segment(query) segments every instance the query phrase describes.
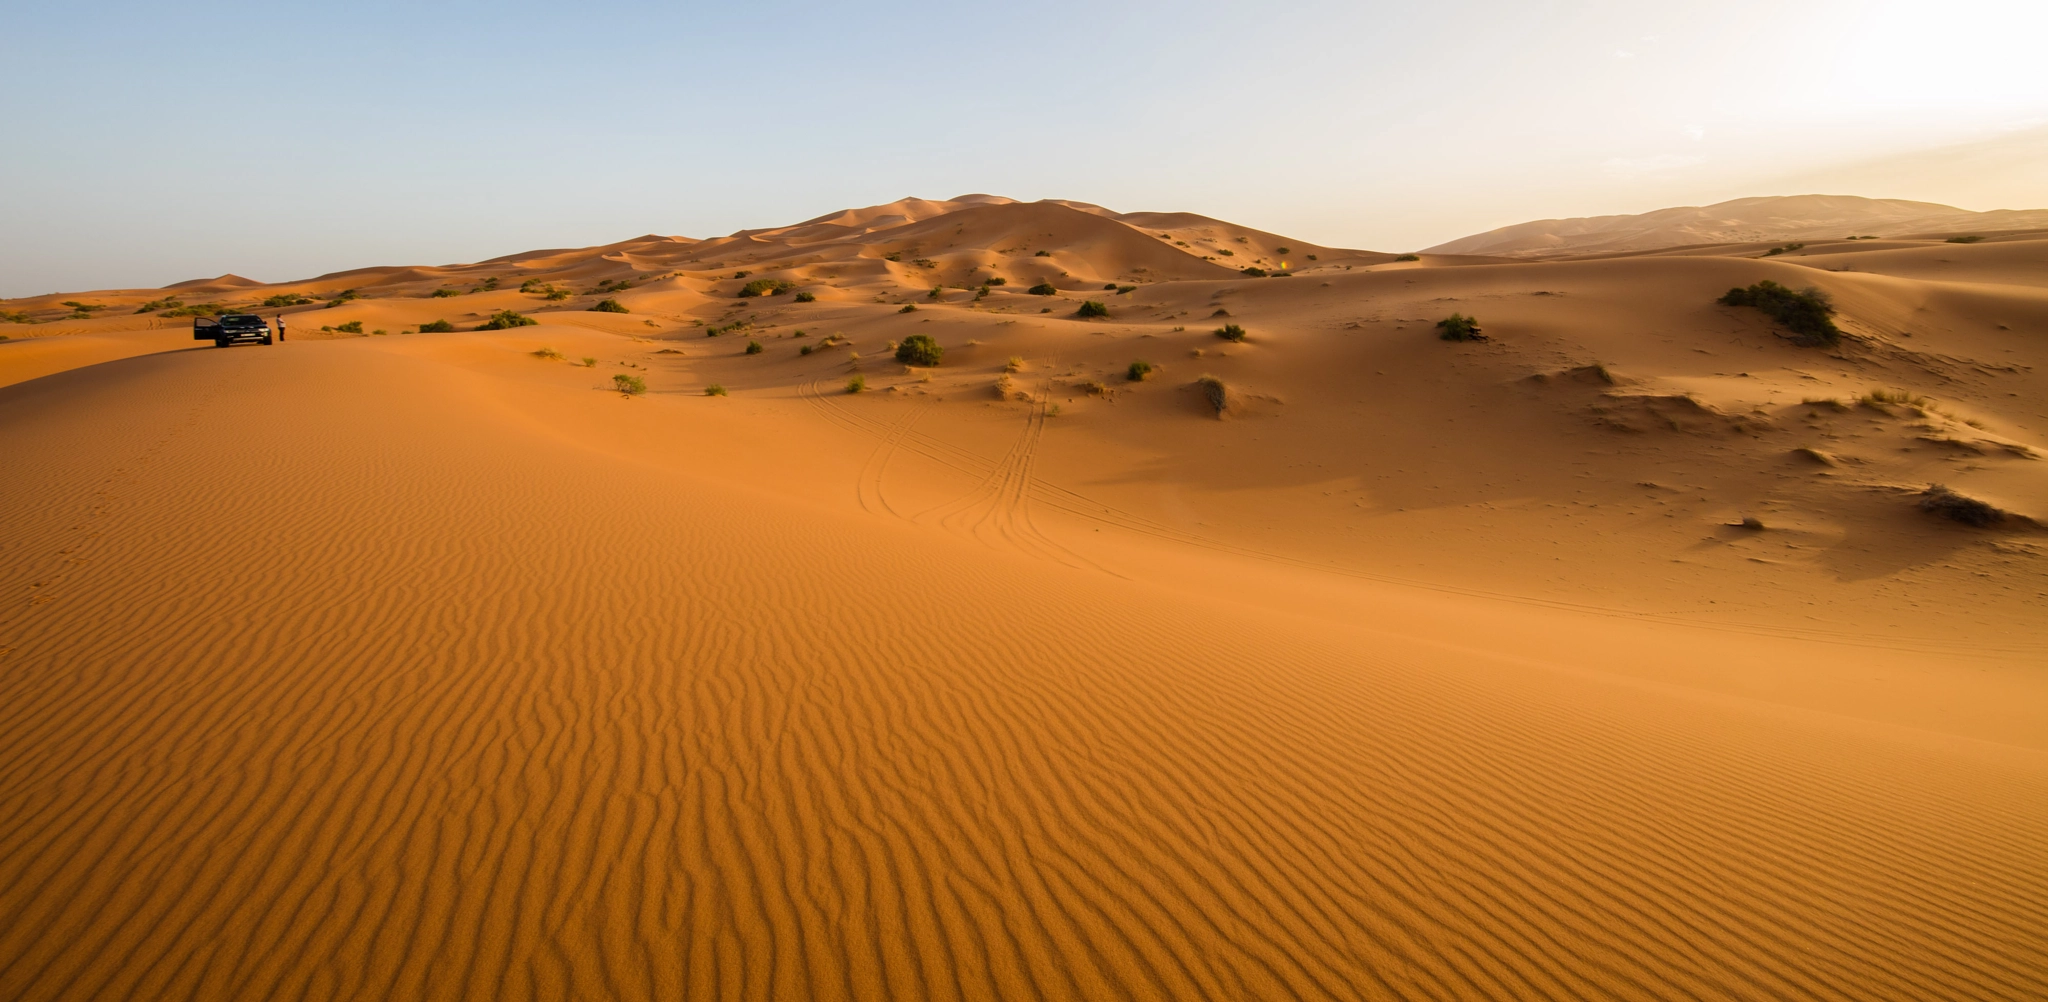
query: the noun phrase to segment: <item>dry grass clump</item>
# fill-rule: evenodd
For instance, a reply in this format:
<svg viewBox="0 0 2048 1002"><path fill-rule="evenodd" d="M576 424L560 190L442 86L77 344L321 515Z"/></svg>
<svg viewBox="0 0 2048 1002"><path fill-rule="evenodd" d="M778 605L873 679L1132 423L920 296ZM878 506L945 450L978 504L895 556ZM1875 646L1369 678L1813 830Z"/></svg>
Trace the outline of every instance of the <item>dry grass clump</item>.
<svg viewBox="0 0 2048 1002"><path fill-rule="evenodd" d="M2004 522L2008 513L1988 503L1956 492L1942 485L1930 485L1917 506L1923 511L1939 515L1974 527L1989 527Z"/></svg>
<svg viewBox="0 0 2048 1002"><path fill-rule="evenodd" d="M1127 381L1135 382L1142 381L1154 370L1151 363L1141 360L1131 362L1126 372Z"/></svg>
<svg viewBox="0 0 2048 1002"><path fill-rule="evenodd" d="M866 388L866 381L864 375L860 375L856 374L850 378L846 384L846 391L850 394L857 394L863 392Z"/></svg>
<svg viewBox="0 0 2048 1002"><path fill-rule="evenodd" d="M564 357L561 353L550 347L542 347L529 353L535 357L547 360L559 360Z"/></svg>
<svg viewBox="0 0 2048 1002"><path fill-rule="evenodd" d="M598 360L593 357L583 357L580 363L583 367L590 368L595 367Z"/></svg>
<svg viewBox="0 0 2048 1002"><path fill-rule="evenodd" d="M748 355L757 355L763 353L765 349L763 345L757 340L750 340L747 344L744 353Z"/></svg>
<svg viewBox="0 0 2048 1002"><path fill-rule="evenodd" d="M1198 378L1197 383L1206 400L1220 418L1228 405L1228 391L1225 383L1219 378L1212 375L1204 375Z"/></svg>
<svg viewBox="0 0 2048 1002"><path fill-rule="evenodd" d="M1020 356L1010 356L1006 363L1004 371L1010 373L1021 371L1024 366L1024 359Z"/></svg>
<svg viewBox="0 0 2048 1002"><path fill-rule="evenodd" d="M1803 405L1840 412L1848 411L1851 407L1838 398L1806 398L1801 400Z"/></svg>
<svg viewBox="0 0 2048 1002"><path fill-rule="evenodd" d="M1213 332L1216 336L1232 342L1244 342L1248 336L1246 330L1239 325L1233 323L1217 329Z"/></svg>
<svg viewBox="0 0 2048 1002"><path fill-rule="evenodd" d="M353 320L338 325L334 327L334 331L346 333L359 334L364 333L363 323L359 320Z"/></svg>
<svg viewBox="0 0 2048 1002"><path fill-rule="evenodd" d="M1086 394L1098 396L1107 396L1110 390L1104 383L1094 380L1079 382L1078 387Z"/></svg>
<svg viewBox="0 0 2048 1002"><path fill-rule="evenodd" d="M704 395L723 397L728 395L726 388L721 384L714 383L707 386L704 391Z"/></svg>
<svg viewBox="0 0 2048 1002"><path fill-rule="evenodd" d="M622 394L630 396L645 393L647 388L643 379L639 376L620 373L612 377L616 389Z"/></svg>

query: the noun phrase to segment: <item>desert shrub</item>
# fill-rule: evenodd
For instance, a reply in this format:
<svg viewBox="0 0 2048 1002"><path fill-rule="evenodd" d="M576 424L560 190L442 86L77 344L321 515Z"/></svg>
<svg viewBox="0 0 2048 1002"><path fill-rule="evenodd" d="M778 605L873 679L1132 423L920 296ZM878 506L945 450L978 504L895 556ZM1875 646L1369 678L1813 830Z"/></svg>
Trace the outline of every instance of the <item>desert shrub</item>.
<svg viewBox="0 0 2048 1002"><path fill-rule="evenodd" d="M1474 318L1455 313L1449 317L1439 321L1436 325L1441 339L1449 341L1483 341L1487 339Z"/></svg>
<svg viewBox="0 0 2048 1002"><path fill-rule="evenodd" d="M1109 392L1108 387L1100 381L1090 380L1078 383L1078 388L1089 395L1106 396Z"/></svg>
<svg viewBox="0 0 2048 1002"><path fill-rule="evenodd" d="M1812 346L1832 346L1839 342L1841 332L1831 319L1834 309L1826 294L1817 288L1795 291L1767 279L1745 288L1733 288L1718 301L1724 305L1754 307L1764 312L1796 335L1795 343Z"/></svg>
<svg viewBox="0 0 2048 1002"><path fill-rule="evenodd" d="M936 268L937 264L934 260L926 258L917 258L912 261L912 265L922 268L929 269Z"/></svg>
<svg viewBox="0 0 2048 1002"><path fill-rule="evenodd" d="M495 291L499 286L500 279L495 276L491 276L484 279L479 285L476 291L483 292Z"/></svg>
<svg viewBox="0 0 2048 1002"><path fill-rule="evenodd" d="M460 294L457 291L449 288L440 288L435 290L430 294L430 298L451 298ZM265 305L270 305L267 301Z"/></svg>
<svg viewBox="0 0 2048 1002"><path fill-rule="evenodd" d="M536 325L538 321L511 310L504 310L493 314L488 321L480 325L476 330L499 330L525 326Z"/></svg>
<svg viewBox="0 0 2048 1002"><path fill-rule="evenodd" d="M644 393L647 388L644 380L639 376L621 373L613 376L614 385L618 392L627 395L636 395Z"/></svg>
<svg viewBox="0 0 2048 1002"><path fill-rule="evenodd" d="M424 323L419 326L419 333L430 333L451 332L455 330L454 324L445 319L438 319L431 322Z"/></svg>
<svg viewBox="0 0 2048 1002"><path fill-rule="evenodd" d="M1239 325L1233 323L1217 329L1212 333L1223 339L1235 342L1242 342L1246 340L1247 332Z"/></svg>
<svg viewBox="0 0 2048 1002"><path fill-rule="evenodd" d="M704 391L704 395L711 396L723 397L728 395L726 388L721 384L714 383L707 386Z"/></svg>
<svg viewBox="0 0 2048 1002"><path fill-rule="evenodd" d="M1805 248L1805 243L1788 243L1788 244L1771 248L1767 250L1764 256L1775 256Z"/></svg>
<svg viewBox="0 0 2048 1002"><path fill-rule="evenodd" d="M752 273L745 270L735 271L732 277L735 280L746 278Z"/></svg>
<svg viewBox="0 0 2048 1002"><path fill-rule="evenodd" d="M550 347L543 347L530 352L534 356L546 360L559 360L563 358L562 354L558 351Z"/></svg>
<svg viewBox="0 0 2048 1002"><path fill-rule="evenodd" d="M579 363L584 367L591 368L596 366L598 360L593 357L583 357Z"/></svg>
<svg viewBox="0 0 2048 1002"><path fill-rule="evenodd" d="M1931 485L1922 496L1918 506L1923 511L1935 514L1975 527L1988 527L2002 522L2007 516L2006 512L1986 502L1953 491L1942 485Z"/></svg>
<svg viewBox="0 0 2048 1002"><path fill-rule="evenodd" d="M138 308L134 313L139 314L154 312L158 310L169 309L183 305L181 301L175 298L168 298L146 302ZM282 305L293 305L291 304L275 304L266 299L265 306ZM11 314L0 314L0 319L6 319ZM286 297L271 297L277 299ZM14 322L28 322L24 320Z"/></svg>
<svg viewBox="0 0 2048 1002"><path fill-rule="evenodd" d="M23 324L31 324L35 322L31 316L26 311L0 311L0 322Z"/></svg>
<svg viewBox="0 0 2048 1002"><path fill-rule="evenodd" d="M627 280L621 279L617 280L604 280L599 282L591 294L603 294L623 291L632 287L634 283Z"/></svg>
<svg viewBox="0 0 2048 1002"><path fill-rule="evenodd" d="M1050 257L1051 255L1049 251L1045 250L1039 250L1034 253L1034 257Z"/></svg>
<svg viewBox="0 0 2048 1002"><path fill-rule="evenodd" d="M104 304L89 304L77 301L65 301L61 305L70 307L75 311L81 313L90 313L94 311L103 310L107 308Z"/></svg>
<svg viewBox="0 0 2048 1002"><path fill-rule="evenodd" d="M537 278L529 278L523 282L518 291L523 293L537 291L541 289L543 284L541 280Z"/></svg>
<svg viewBox="0 0 2048 1002"><path fill-rule="evenodd" d="M745 349L745 354L750 355L755 355L760 354L765 350L762 344L757 340L750 340Z"/></svg>
<svg viewBox="0 0 2048 1002"><path fill-rule="evenodd" d="M1115 287L1117 294L1122 295L1135 291L1138 287L1135 285L1123 285Z"/></svg>
<svg viewBox="0 0 2048 1002"><path fill-rule="evenodd" d="M1029 288L1027 292L1033 295L1047 296L1056 295L1059 291L1055 286L1048 282L1042 282Z"/></svg>
<svg viewBox="0 0 2048 1002"><path fill-rule="evenodd" d="M901 252L893 252L884 256L884 260L891 262L901 262Z"/></svg>
<svg viewBox="0 0 2048 1002"><path fill-rule="evenodd" d="M938 366L943 355L943 349L930 335L914 334L906 338L895 349L895 359L907 365L928 366Z"/></svg>
<svg viewBox="0 0 2048 1002"><path fill-rule="evenodd" d="M1275 254L1284 255L1291 253L1290 248L1283 246L1275 248Z"/></svg>
<svg viewBox="0 0 2048 1002"><path fill-rule="evenodd" d="M1127 380L1132 382L1143 381L1153 371L1153 367L1149 362L1138 360L1130 363L1126 373Z"/></svg>
<svg viewBox="0 0 2048 1002"><path fill-rule="evenodd" d="M1982 235L1976 235L1961 235L1948 238L1945 242L1959 244L1969 244L1979 242L1985 239Z"/></svg>
<svg viewBox="0 0 2048 1002"><path fill-rule="evenodd" d="M943 287L934 285L928 292L928 298L934 300L939 300L943 294Z"/></svg>
<svg viewBox="0 0 2048 1002"><path fill-rule="evenodd" d="M1097 301L1090 300L1085 302L1076 310L1076 315L1084 318L1105 317L1109 316L1109 311L1104 303Z"/></svg>
<svg viewBox="0 0 2048 1002"><path fill-rule="evenodd" d="M902 313L908 313L915 312L919 309L915 304L906 304L897 312Z"/></svg>
<svg viewBox="0 0 2048 1002"><path fill-rule="evenodd" d="M1265 269L1254 267L1247 267L1241 270L1241 273L1249 277L1266 277L1268 273Z"/></svg>
<svg viewBox="0 0 2048 1002"><path fill-rule="evenodd" d="M851 394L857 394L863 392L866 387L865 376L857 374L850 378L846 384L846 391Z"/></svg>
<svg viewBox="0 0 2048 1002"><path fill-rule="evenodd" d="M1219 416L1225 411L1228 400L1227 386L1218 378L1212 375L1202 375L1196 382L1207 402Z"/></svg>
<svg viewBox="0 0 2048 1002"><path fill-rule="evenodd" d="M359 320L353 320L335 326L335 330L341 332L359 334L363 333L363 323Z"/></svg>
<svg viewBox="0 0 2048 1002"><path fill-rule="evenodd" d="M1394 260L1397 262L1405 262L1420 261L1419 255L1411 253L1398 255Z"/></svg>
<svg viewBox="0 0 2048 1002"><path fill-rule="evenodd" d="M977 301L984 299L990 294L990 288L984 284L976 290L975 299Z"/></svg>
<svg viewBox="0 0 2048 1002"><path fill-rule="evenodd" d="M1052 309L1050 307L1046 307L1041 309L1041 314L1051 313Z"/></svg>
<svg viewBox="0 0 2048 1002"><path fill-rule="evenodd" d="M589 308L590 311L623 314L631 312L615 299L607 298Z"/></svg>
<svg viewBox="0 0 2048 1002"><path fill-rule="evenodd" d="M206 303L179 307L165 311L160 315L166 317L174 317L193 316L197 317L218 316L232 311L229 307L220 304Z"/></svg>
<svg viewBox="0 0 2048 1002"><path fill-rule="evenodd" d="M1024 359L1020 356L1010 356L1005 365L1005 372L1014 373L1022 370L1024 366Z"/></svg>
<svg viewBox="0 0 2048 1002"><path fill-rule="evenodd" d="M794 297L794 301L804 303L815 302L816 298L813 292L805 291L798 291Z"/></svg>
<svg viewBox="0 0 2048 1002"><path fill-rule="evenodd" d="M1116 283L1112 282L1102 286L1102 291L1114 291L1117 287Z"/></svg>
<svg viewBox="0 0 2048 1002"><path fill-rule="evenodd" d="M314 301L302 295L289 293L270 296L263 300L262 305L269 308L280 308L309 304Z"/></svg>
<svg viewBox="0 0 2048 1002"><path fill-rule="evenodd" d="M1314 254L1306 254L1306 259L1310 261L1314 261L1318 260L1318 256Z"/></svg>
<svg viewBox="0 0 2048 1002"><path fill-rule="evenodd" d="M750 281L742 288L738 294L740 298L748 298L775 295L779 295L794 288L794 283L783 280L764 278Z"/></svg>
<svg viewBox="0 0 2048 1002"><path fill-rule="evenodd" d="M814 346L807 344L799 347L799 355L809 355L815 350Z"/></svg>
<svg viewBox="0 0 2048 1002"><path fill-rule="evenodd" d="M992 275L985 280L983 284L987 286L1002 286L1007 284L1007 279L1001 276L994 276Z"/></svg>
<svg viewBox="0 0 2048 1002"><path fill-rule="evenodd" d="M1217 253L1227 257L1235 257L1234 251L1227 249L1219 249Z"/></svg>
<svg viewBox="0 0 2048 1002"><path fill-rule="evenodd" d="M555 287L549 286L545 292L544 299L548 301L558 301L570 298L572 294L569 290Z"/></svg>

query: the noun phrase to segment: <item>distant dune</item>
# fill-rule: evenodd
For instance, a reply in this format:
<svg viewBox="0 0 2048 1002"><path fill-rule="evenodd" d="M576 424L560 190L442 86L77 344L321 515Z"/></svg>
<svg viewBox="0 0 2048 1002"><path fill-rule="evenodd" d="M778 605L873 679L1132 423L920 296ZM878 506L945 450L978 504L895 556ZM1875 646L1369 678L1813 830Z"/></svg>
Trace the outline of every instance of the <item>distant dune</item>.
<svg viewBox="0 0 2048 1002"><path fill-rule="evenodd" d="M446 266L385 265L267 286L236 278L0 302L0 741L0 999L667 999L2020 1000L2048 990L2048 228L1948 244L1938 205L1862 200L1742 200L1638 229L1553 228L1557 240L1681 239L1688 250L1510 262L1512 241L1416 257L1326 247L1201 216L973 195L893 202L710 239L658 235ZM1828 295L1841 337L1814 347L1724 292L1764 280ZM219 348L191 339L194 312L283 317L282 344ZM1471 316L1484 340L1443 341L1437 323ZM944 349L935 366L897 351L916 334Z"/></svg>
<svg viewBox="0 0 2048 1002"><path fill-rule="evenodd" d="M1641 214L1538 220L1476 234L1429 248L1430 253L1530 258L1637 252L1692 245L1830 239L1858 236L1939 236L2048 228L2048 209L1974 212L1934 203L1835 195L1804 195L1736 199L1703 207L1675 207Z"/></svg>

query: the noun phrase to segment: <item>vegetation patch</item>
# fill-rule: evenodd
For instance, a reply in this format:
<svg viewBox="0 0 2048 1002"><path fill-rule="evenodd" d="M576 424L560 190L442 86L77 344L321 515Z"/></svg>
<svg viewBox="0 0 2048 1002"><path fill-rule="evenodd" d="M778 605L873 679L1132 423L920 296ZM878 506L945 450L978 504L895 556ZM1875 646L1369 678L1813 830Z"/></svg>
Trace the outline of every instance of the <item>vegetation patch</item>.
<svg viewBox="0 0 2048 1002"><path fill-rule="evenodd" d="M914 334L904 339L895 349L895 357L897 361L910 365L930 367L939 365L944 351L932 336L921 334Z"/></svg>
<svg viewBox="0 0 2048 1002"><path fill-rule="evenodd" d="M1755 307L1795 334L1794 342L1806 346L1833 346L1839 343L1841 332L1831 319L1834 309L1827 295L1816 287L1796 291L1769 280L1764 280L1745 288L1732 288L1719 301L1722 305Z"/></svg>
<svg viewBox="0 0 2048 1002"><path fill-rule="evenodd" d="M548 301L561 301L571 297L572 293L569 290L549 285L545 291L544 299Z"/></svg>
<svg viewBox="0 0 2048 1002"><path fill-rule="evenodd" d="M580 362L583 367L590 368L594 368L597 364L597 359L593 357L583 357ZM667 350L672 352L672 349Z"/></svg>
<svg viewBox="0 0 2048 1002"><path fill-rule="evenodd" d="M615 299L607 298L589 308L590 311L623 314L631 312Z"/></svg>
<svg viewBox="0 0 2048 1002"><path fill-rule="evenodd" d="M356 289L346 289L336 294L331 300L327 302L325 308L335 308L347 302L360 298Z"/></svg>
<svg viewBox="0 0 2048 1002"><path fill-rule="evenodd" d="M1918 505L1921 510L1976 527L1989 527L2001 523L2008 517L2008 513L1984 501L1966 496L1936 483L1923 493Z"/></svg>
<svg viewBox="0 0 2048 1002"><path fill-rule="evenodd" d="M1394 260L1397 262L1413 262L1421 260L1418 254L1408 253L1397 256Z"/></svg>
<svg viewBox="0 0 2048 1002"><path fill-rule="evenodd" d="M136 309L135 314L151 313L155 311L174 308L183 305L176 297L149 301ZM0 312L0 319L7 319L14 315L1 313ZM29 322L25 319L14 322ZM25 318L27 314L23 313L19 315ZM268 300L265 305L272 305Z"/></svg>
<svg viewBox="0 0 2048 1002"><path fill-rule="evenodd" d="M1126 371L1127 381L1136 382L1145 380L1153 370L1151 363L1141 360L1132 361Z"/></svg>
<svg viewBox="0 0 2048 1002"><path fill-rule="evenodd" d="M360 320L354 320L337 325L333 328L338 332L360 334L364 332L363 325Z"/></svg>
<svg viewBox="0 0 2048 1002"><path fill-rule="evenodd" d="M1488 339L1482 332L1475 318L1455 313L1449 317L1439 321L1436 325L1441 339L1449 341L1484 341Z"/></svg>
<svg viewBox="0 0 2048 1002"><path fill-rule="evenodd" d="M499 330L525 326L537 325L538 321L512 310L504 310L493 314L485 323L478 326L475 330Z"/></svg>
<svg viewBox="0 0 2048 1002"><path fill-rule="evenodd" d="M1045 250L1039 250L1034 253L1034 257L1050 257L1051 255L1049 251Z"/></svg>
<svg viewBox="0 0 2048 1002"><path fill-rule="evenodd" d="M542 347L530 353L534 356L546 360L559 360L563 358L562 354L556 350L550 347Z"/></svg>
<svg viewBox="0 0 2048 1002"><path fill-rule="evenodd" d="M744 354L753 355L761 354L765 350L762 344L757 340L750 340L747 344Z"/></svg>
<svg viewBox="0 0 2048 1002"><path fill-rule="evenodd" d="M1098 301L1089 300L1083 302L1076 312L1077 316L1084 318L1109 317L1109 312L1105 304Z"/></svg>
<svg viewBox="0 0 2048 1002"><path fill-rule="evenodd" d="M1789 243L1785 245L1773 247L1766 251L1765 256L1775 256L1803 249L1806 245L1803 243Z"/></svg>
<svg viewBox="0 0 2048 1002"><path fill-rule="evenodd" d="M850 378L846 384L846 391L850 394L857 394L863 392L866 388L866 381L863 375L856 374Z"/></svg>
<svg viewBox="0 0 2048 1002"><path fill-rule="evenodd" d="M456 290L448 288L440 288L435 290L431 293L429 298L451 298L460 295ZM267 301L265 305L270 305Z"/></svg>
<svg viewBox="0 0 2048 1002"><path fill-rule="evenodd" d="M1267 277L1268 273L1265 269L1257 267L1247 267L1241 270L1241 273L1249 277Z"/></svg>
<svg viewBox="0 0 2048 1002"><path fill-rule="evenodd" d="M919 309L915 304L906 304L897 312L902 313L908 313L915 312Z"/></svg>
<svg viewBox="0 0 2048 1002"><path fill-rule="evenodd" d="M763 278L748 282L738 293L739 298L748 298L777 295L794 289L794 283L784 280Z"/></svg>
<svg viewBox="0 0 2048 1002"><path fill-rule="evenodd" d="M1224 382L1219 378L1212 375L1203 375L1197 379L1197 385L1207 402L1220 417L1227 407L1228 401L1228 391Z"/></svg>
<svg viewBox="0 0 2048 1002"><path fill-rule="evenodd" d="M1042 282L1031 287L1027 291L1030 295L1049 296L1056 295L1059 290L1049 282Z"/></svg>
<svg viewBox="0 0 2048 1002"><path fill-rule="evenodd" d="M723 397L728 395L726 388L721 384L714 383L707 386L704 391L704 395L709 396Z"/></svg>
<svg viewBox="0 0 2048 1002"><path fill-rule="evenodd" d="M647 388L644 380L640 376L621 373L613 376L614 387L622 394L630 396L645 393Z"/></svg>
<svg viewBox="0 0 2048 1002"><path fill-rule="evenodd" d="M455 328L451 322L445 319L437 319L437 320L421 324L418 329L420 333L434 333L453 332Z"/></svg>
<svg viewBox="0 0 2048 1002"><path fill-rule="evenodd" d="M1239 325L1232 323L1217 329L1213 332L1216 336L1232 342L1244 342L1248 336L1246 330Z"/></svg>
<svg viewBox="0 0 2048 1002"><path fill-rule="evenodd" d="M795 294L794 299L795 302L805 303L816 302L815 294L809 291L800 291Z"/></svg>
<svg viewBox="0 0 2048 1002"><path fill-rule="evenodd" d="M1973 235L1961 235L1948 238L1945 242L1959 244L1968 244L1980 242L1986 238L1984 236L1972 234Z"/></svg>
<svg viewBox="0 0 2048 1002"><path fill-rule="evenodd" d="M983 285L988 286L1002 286L1007 284L1007 279L1001 276L996 276L992 275L983 281Z"/></svg>
<svg viewBox="0 0 2048 1002"><path fill-rule="evenodd" d="M25 311L0 311L0 322L23 324L31 324L36 321Z"/></svg>

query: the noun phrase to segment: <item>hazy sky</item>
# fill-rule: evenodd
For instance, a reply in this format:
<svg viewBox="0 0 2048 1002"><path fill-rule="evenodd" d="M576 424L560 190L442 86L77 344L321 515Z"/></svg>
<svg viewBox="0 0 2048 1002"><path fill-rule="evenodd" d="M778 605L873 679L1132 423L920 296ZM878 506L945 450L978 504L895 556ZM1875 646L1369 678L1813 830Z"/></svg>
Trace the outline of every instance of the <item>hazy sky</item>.
<svg viewBox="0 0 2048 1002"><path fill-rule="evenodd" d="M968 192L1080 199L1126 210L1189 210L1332 245L1403 251L1528 218L1638 211L1750 195L1816 191L1925 199L1976 208L2048 208L2048 72L2041 69L2048 3L1850 0L1564 2L863 4L743 3L96 3L5 0L0 66L0 295L150 285L230 272L271 282L371 264L459 262L534 248L597 244L648 232L709 236L912 195L940 198Z"/></svg>

